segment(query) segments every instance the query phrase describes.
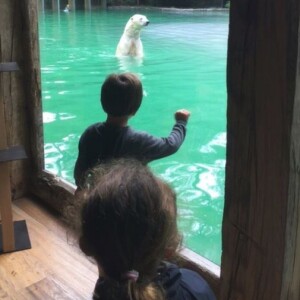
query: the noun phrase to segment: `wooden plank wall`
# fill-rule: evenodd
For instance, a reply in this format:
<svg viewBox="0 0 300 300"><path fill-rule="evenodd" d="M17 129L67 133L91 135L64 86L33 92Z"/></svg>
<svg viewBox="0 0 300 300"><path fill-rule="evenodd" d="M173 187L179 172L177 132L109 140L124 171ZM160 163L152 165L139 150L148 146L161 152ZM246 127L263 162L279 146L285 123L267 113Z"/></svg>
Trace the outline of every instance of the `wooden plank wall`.
<svg viewBox="0 0 300 300"><path fill-rule="evenodd" d="M5 117L7 132L7 142L8 146L19 145L23 145L30 156L30 141L28 137L29 121L27 111L30 99L26 98L24 87L27 83L26 73L24 69L25 60L24 51L24 45L22 45L21 36L24 32L22 25L23 17L17 1L4 0L0 2L0 62L18 62L21 71L8 73L1 73L0 84L0 91L1 99L4 103ZM18 197L24 194L28 189L28 178L27 174L30 169L30 164L28 160L23 161L16 161L11 163L11 181L13 197Z"/></svg>
<svg viewBox="0 0 300 300"><path fill-rule="evenodd" d="M288 208L290 197L294 197L294 205L298 204L298 211L294 213L299 217L299 181L292 183L291 178L299 178L299 145L296 153L298 166L295 162L291 168L291 160L292 144L300 137L295 135L299 130L299 122L293 124L295 131L291 137L295 96L296 69L298 42L299 8L299 1L267 0L231 0L231 6L228 56L227 84L228 90L226 187L223 226L223 249L221 271L221 292L220 299L245 300L273 300L280 299L299 300L295 293L281 299L282 284L286 279L289 283L294 275L294 288L299 291L299 272L288 272L287 263L293 256L286 251L291 244L286 233L286 226L291 220L291 212ZM288 263L299 271L299 267L293 261ZM295 247L291 252L295 253Z"/></svg>
<svg viewBox="0 0 300 300"><path fill-rule="evenodd" d="M300 50L300 38L298 41L298 56L296 80L296 89L291 133L290 152L290 173L289 177L290 181L289 183L288 208L287 214L288 216L286 232L285 258L284 265L283 279L281 295L281 300L300 299L300 216L300 140Z"/></svg>
<svg viewBox="0 0 300 300"><path fill-rule="evenodd" d="M17 3L15 9L19 10L21 27L20 30L19 42L22 48L22 56L21 58L24 75L23 89L26 96L26 102L28 123L27 125L29 133L27 138L30 144L30 148L29 150L31 161L30 176L31 174L31 184L33 184L44 168L44 150L43 127L43 115L42 108L41 85L40 56L39 42L38 19L38 6L36 0L25 0L21 1L13 0L12 2ZM4 1L11 2L9 0Z"/></svg>

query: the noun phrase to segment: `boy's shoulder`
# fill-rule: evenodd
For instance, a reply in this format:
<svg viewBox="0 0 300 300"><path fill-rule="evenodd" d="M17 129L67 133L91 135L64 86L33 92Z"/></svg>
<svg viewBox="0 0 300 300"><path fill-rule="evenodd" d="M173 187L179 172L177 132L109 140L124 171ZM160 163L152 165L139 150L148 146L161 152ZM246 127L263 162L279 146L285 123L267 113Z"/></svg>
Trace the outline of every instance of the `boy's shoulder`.
<svg viewBox="0 0 300 300"><path fill-rule="evenodd" d="M103 126L104 128L104 122L97 122L95 123L94 123L90 125L84 130L84 134L89 132L96 131L102 128Z"/></svg>
<svg viewBox="0 0 300 300"><path fill-rule="evenodd" d="M99 133L100 130L101 132L101 126L102 128L103 124L102 122L99 122L92 124L87 127L83 132L80 137L80 142L86 142L90 140L95 138Z"/></svg>
<svg viewBox="0 0 300 300"><path fill-rule="evenodd" d="M81 138L93 138L98 136L107 135L114 135L120 132L121 131L127 132L131 134L133 134L130 129L129 126L123 127L117 126L110 124L105 123L107 122L98 122L90 125L85 129L81 136Z"/></svg>

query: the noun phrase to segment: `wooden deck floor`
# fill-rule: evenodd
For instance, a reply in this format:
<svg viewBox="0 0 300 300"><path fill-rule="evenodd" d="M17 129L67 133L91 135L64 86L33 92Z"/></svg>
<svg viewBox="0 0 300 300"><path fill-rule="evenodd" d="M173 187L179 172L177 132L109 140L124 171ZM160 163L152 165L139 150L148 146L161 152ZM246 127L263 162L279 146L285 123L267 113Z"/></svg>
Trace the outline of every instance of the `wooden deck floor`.
<svg viewBox="0 0 300 300"><path fill-rule="evenodd" d="M32 247L31 249L0 255L0 299L37 299L41 300L54 299L91 299L92 292L97 278L97 267L84 256L78 248L74 240L68 237L68 231L55 215L34 200L26 198L15 200L13 206L14 220L26 220Z"/></svg>

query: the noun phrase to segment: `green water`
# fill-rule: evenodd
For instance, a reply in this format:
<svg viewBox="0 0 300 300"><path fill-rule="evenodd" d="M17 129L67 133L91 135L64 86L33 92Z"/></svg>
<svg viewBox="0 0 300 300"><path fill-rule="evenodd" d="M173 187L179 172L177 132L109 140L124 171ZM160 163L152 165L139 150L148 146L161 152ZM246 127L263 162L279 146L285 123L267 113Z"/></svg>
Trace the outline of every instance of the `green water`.
<svg viewBox="0 0 300 300"><path fill-rule="evenodd" d="M39 20L45 143L45 163L47 169L72 182L73 167L77 156L77 146L80 135L89 124L104 120L99 101L99 89L106 75L113 72L130 71L140 74L144 89L144 97L142 106L136 116L130 120L130 125L137 129L146 131L157 136L164 136L168 135L174 123L173 113L178 109L185 108L192 111L186 139L180 150L174 155L151 163L151 168L174 187L178 195L179 225L185 237L184 243L188 247L219 265L221 252L221 228L224 194L224 179L226 136L226 96L225 77L228 25L228 13L215 12L140 10L133 10L59 13L45 12L40 14ZM142 33L145 56L142 61L131 59L118 60L114 55L115 49L127 20L135 13L145 14L151 23Z"/></svg>

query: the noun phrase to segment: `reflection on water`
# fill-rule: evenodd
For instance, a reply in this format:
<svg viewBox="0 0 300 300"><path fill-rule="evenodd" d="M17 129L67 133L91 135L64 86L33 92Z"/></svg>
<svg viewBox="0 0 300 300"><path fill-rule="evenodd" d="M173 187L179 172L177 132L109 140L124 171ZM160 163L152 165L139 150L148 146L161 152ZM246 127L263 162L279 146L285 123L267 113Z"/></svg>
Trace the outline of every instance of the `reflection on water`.
<svg viewBox="0 0 300 300"><path fill-rule="evenodd" d="M177 197L180 230L184 232L185 240L188 247L208 258L214 258L218 264L220 258L221 240L220 241L224 193L225 158L218 158L224 156L219 153L225 152L226 144L226 133L219 133L205 145L200 148L200 152L210 156L218 157L208 163L192 163L186 164L175 162L171 163L155 162L152 163L152 168L174 187Z"/></svg>
<svg viewBox="0 0 300 300"><path fill-rule="evenodd" d="M129 71L133 68L131 67L139 67L143 66L143 58L139 57L119 57L115 59L118 59L119 69L120 71L125 72L131 72Z"/></svg>
<svg viewBox="0 0 300 300"><path fill-rule="evenodd" d="M51 143L44 143L45 161L45 168L51 172L62 177L67 179L73 177L73 167L74 167L72 158L74 150L77 148L78 140L77 136L73 134L64 137L61 142Z"/></svg>
<svg viewBox="0 0 300 300"><path fill-rule="evenodd" d="M150 19L150 25L141 32L145 55L143 59L127 58L115 58L115 49L128 19L133 14L133 10L111 11L98 12L46 13L40 15L40 36L44 132L45 136L45 159L46 169L74 183L73 169L77 154L78 141L83 130L90 124L104 120L105 116L100 107L99 94L101 84L108 74L129 71L138 74L142 81L144 92L143 102L138 112L130 121L130 126L157 136L164 136L168 135L174 123L174 111L185 108L191 111L186 140L178 152L171 156L151 163L150 167L173 186L177 193L180 229L184 233L185 243L188 247L215 262L220 263L221 243L221 227L224 192L224 179L226 136L226 99L225 78L228 17L227 13L183 13L153 10L148 10L143 13Z"/></svg>
<svg viewBox="0 0 300 300"><path fill-rule="evenodd" d="M55 122L57 120L68 120L76 118L76 116L69 113L59 113L43 112L43 121L44 123L48 123Z"/></svg>
<svg viewBox="0 0 300 300"><path fill-rule="evenodd" d="M215 136L212 141L211 140L208 144L204 145L201 146L200 151L201 152L203 153L216 152L215 148L214 150L214 146L226 147L226 132L222 133L220 133Z"/></svg>
<svg viewBox="0 0 300 300"><path fill-rule="evenodd" d="M207 169L207 171L200 174L199 178L199 182L197 185L198 188L208 194L211 199L215 199L220 197L223 193L222 194L223 191L218 181L220 174L219 175L220 168L216 168L215 166L205 166ZM225 159L223 162L222 170L223 169L225 164Z"/></svg>

